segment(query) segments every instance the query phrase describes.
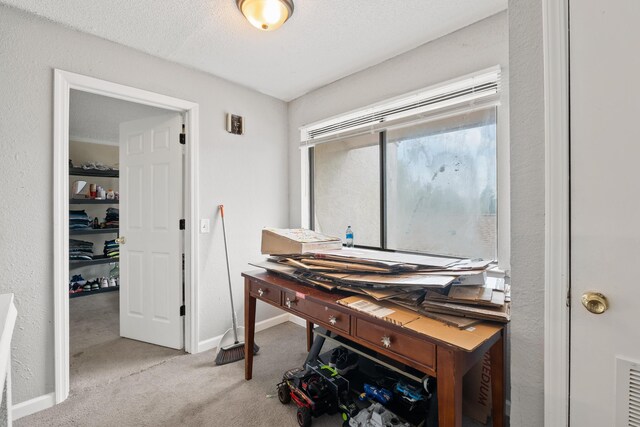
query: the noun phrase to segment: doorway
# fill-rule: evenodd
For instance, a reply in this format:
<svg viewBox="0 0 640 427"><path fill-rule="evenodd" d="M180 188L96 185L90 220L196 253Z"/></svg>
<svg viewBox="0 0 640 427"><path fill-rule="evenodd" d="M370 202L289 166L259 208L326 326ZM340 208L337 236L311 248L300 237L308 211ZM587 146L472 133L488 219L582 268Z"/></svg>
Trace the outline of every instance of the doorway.
<svg viewBox="0 0 640 427"><path fill-rule="evenodd" d="M588 0L569 2L570 46L571 164L571 317L570 422L572 426L640 426L640 330L637 326L640 303L640 289L635 282L633 267L638 260L640 248L640 225L637 218L640 205L636 186L639 178L637 160L640 155L636 125L637 115L640 110L640 85L637 77L640 72L640 59L628 49L640 35L640 30L636 25L640 15L640 4L634 0L607 2Z"/></svg>
<svg viewBox="0 0 640 427"><path fill-rule="evenodd" d="M547 124L547 220L545 334L545 424L580 426L588 425L627 426L639 424L638 405L640 394L637 386L640 370L640 337L636 323L640 293L628 274L629 266L636 262L640 232L636 218L638 203L633 184L637 179L636 154L640 154L638 144L634 143L636 113L639 109L640 89L636 76L640 70L637 57L628 53L627 45L640 31L633 25L640 16L638 2L626 0L610 4L590 0L582 2L545 0L545 65Z"/></svg>
<svg viewBox="0 0 640 427"><path fill-rule="evenodd" d="M197 214L197 153L198 105L190 102L55 69L54 129L54 279L56 404L61 402L69 396L70 336L70 278L83 282L88 278L78 278L70 268L69 249L69 229L70 211L74 206L74 192L82 183L76 184L68 178L70 171L69 154L78 150L77 141L70 143L71 130L77 131L78 126L70 123L71 100L97 96L105 102L126 105L145 113L145 118L131 114L130 120L119 128L118 157L126 187L118 187L123 206L128 206L120 220L118 232L105 241L103 257L116 254L120 263L113 258L103 260L109 269L99 274L99 282L91 281L92 288L83 287L82 293L87 292L83 298L74 298L74 305L86 299L88 307L99 302L95 297L105 297L101 306L105 315L114 314L113 306L120 311L119 322L121 336L174 348L182 348L189 353L197 352L198 323L197 308L197 268L198 254L196 218ZM106 194L97 194L106 210L103 223L98 219L98 231L83 230L91 234L114 233L103 228L114 225L114 213L119 209L106 206L114 201L114 194L103 188ZM89 187L91 201L83 203L95 203L95 188ZM168 224L173 215L181 217L180 223ZM145 197L145 189L155 195L151 200L141 200ZM155 273L155 285L166 283L165 287L149 287ZM151 252L144 249L151 241L155 249ZM153 225L140 227L141 221L148 221ZM185 204L174 202L177 195ZM108 281L103 287L102 276ZM158 204L165 200L164 208ZM179 175L179 180L169 179ZM94 276L95 270L86 274ZM160 280L160 276L172 278Z"/></svg>
<svg viewBox="0 0 640 427"><path fill-rule="evenodd" d="M71 89L69 124L69 168L70 172L69 229L69 299L70 395L76 395L84 390L139 371L181 354L184 347L184 320L177 308L183 305L182 273L183 236L177 222L183 217L183 146L179 143L183 117L180 113L86 92Z"/></svg>

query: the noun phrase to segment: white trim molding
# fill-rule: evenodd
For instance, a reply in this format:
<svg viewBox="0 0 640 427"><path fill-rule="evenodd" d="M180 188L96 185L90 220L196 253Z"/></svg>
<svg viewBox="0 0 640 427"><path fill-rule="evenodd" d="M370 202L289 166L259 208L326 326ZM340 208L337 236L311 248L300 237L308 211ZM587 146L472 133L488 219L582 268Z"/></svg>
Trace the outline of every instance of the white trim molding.
<svg viewBox="0 0 640 427"><path fill-rule="evenodd" d="M545 305L544 392L545 426L567 426L569 421L570 359L570 310L567 303L570 290L570 237L569 134L570 118L569 101L569 27L568 0L543 0L543 13L545 118Z"/></svg>
<svg viewBox="0 0 640 427"><path fill-rule="evenodd" d="M306 320L299 317L293 314L289 314L289 322L291 322L299 326L306 328L307 325Z"/></svg>
<svg viewBox="0 0 640 427"><path fill-rule="evenodd" d="M291 314L285 313L262 321L256 322L255 327L255 332L259 332L289 321ZM224 334L201 341L198 346L198 352L207 351L218 347L220 341Z"/></svg>
<svg viewBox="0 0 640 427"><path fill-rule="evenodd" d="M185 167L185 216L186 220L185 247L185 351L191 353L198 352L199 334L198 306L199 262L198 202L199 186L198 160L199 156L199 105L196 103L91 77L56 69L54 73L54 113L53 140L54 162L53 168L54 198L54 248L54 323L55 369L55 403L60 403L68 397L69 391L69 305L68 290L69 268L67 260L69 232L68 227L69 188L68 161L69 131L69 108L70 90L72 89L183 113L185 117L186 132Z"/></svg>
<svg viewBox="0 0 640 427"><path fill-rule="evenodd" d="M53 392L13 405L12 408L13 421L25 417L40 411L53 407L56 403L56 394Z"/></svg>

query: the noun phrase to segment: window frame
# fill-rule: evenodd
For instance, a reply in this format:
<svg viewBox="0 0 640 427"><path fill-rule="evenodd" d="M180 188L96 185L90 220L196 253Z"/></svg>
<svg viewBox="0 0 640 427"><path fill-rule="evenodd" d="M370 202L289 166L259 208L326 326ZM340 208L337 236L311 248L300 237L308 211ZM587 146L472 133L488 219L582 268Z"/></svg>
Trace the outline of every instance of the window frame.
<svg viewBox="0 0 640 427"><path fill-rule="evenodd" d="M509 144L503 140L508 138L504 134L508 131L501 116L505 113L501 105L486 108L496 108L496 131L497 215L496 246L498 269L507 272L509 268L509 257L505 247L504 236L509 236L509 218L504 218L505 212L509 213L509 198L505 191L505 185L508 189L508 157L504 153L504 146ZM394 252L417 253L435 256L446 256L442 254L405 251L388 248L387 234L388 228L387 219L387 129L381 129L376 131L378 135L380 178L379 183L380 205L380 246L355 245L355 247ZM314 198L315 150L314 146L301 147L301 154L306 168L303 168L303 187L306 181L307 203L302 215L303 222L311 229L315 229L315 202ZM411 122L402 126L418 125L420 121ZM461 112L452 117L465 113ZM328 142L329 144L338 142Z"/></svg>

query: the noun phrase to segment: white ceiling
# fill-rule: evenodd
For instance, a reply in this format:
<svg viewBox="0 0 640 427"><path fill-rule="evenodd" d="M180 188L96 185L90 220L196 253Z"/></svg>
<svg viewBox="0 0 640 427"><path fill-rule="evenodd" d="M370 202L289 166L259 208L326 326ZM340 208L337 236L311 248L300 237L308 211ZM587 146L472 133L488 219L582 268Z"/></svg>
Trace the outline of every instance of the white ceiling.
<svg viewBox="0 0 640 427"><path fill-rule="evenodd" d="M108 0L0 0L4 3L44 17L67 26L188 66L210 73L286 101L294 99L312 90L400 54L507 8L507 0L295 0L294 16L276 32L262 32L250 26L237 9L235 0Z"/></svg>
<svg viewBox="0 0 640 427"><path fill-rule="evenodd" d="M167 114L168 110L157 108L81 91L71 90L69 112L69 130L70 140L89 142L110 143L119 144L119 127L122 122L130 121Z"/></svg>

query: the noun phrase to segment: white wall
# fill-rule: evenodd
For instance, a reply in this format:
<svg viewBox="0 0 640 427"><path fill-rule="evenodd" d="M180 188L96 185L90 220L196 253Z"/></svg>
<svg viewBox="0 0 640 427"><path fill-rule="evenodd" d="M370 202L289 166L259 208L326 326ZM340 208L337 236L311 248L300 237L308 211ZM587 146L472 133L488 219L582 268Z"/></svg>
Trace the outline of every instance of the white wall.
<svg viewBox="0 0 640 427"><path fill-rule="evenodd" d="M52 162L53 68L59 68L200 103L200 195L201 217L212 217L212 234L201 236L200 309L201 341L222 334L230 325L230 315L220 220L216 214L217 204L225 203L232 274L237 301L241 301L242 284L240 272L248 269L246 262L260 258L260 231L263 226L285 227L288 223L287 140L287 107L285 103L215 77L183 67L89 35L83 34L0 5L0 92L4 96L0 105L0 130L2 149L0 153L0 186L3 200L0 204L0 292L14 292L19 315L13 341L13 364L14 402L21 402L54 391L53 295ZM234 136L224 132L225 112L231 112L245 116L248 124L245 136ZM269 317L279 312L259 304L258 319ZM241 303L237 314L243 318Z"/></svg>
<svg viewBox="0 0 640 427"><path fill-rule="evenodd" d="M510 104L511 158L511 230L512 290L511 355L511 398L512 402L511 426L544 426L544 288L545 211L544 93L542 17L542 2L529 0L509 0L509 41L511 78L510 82L511 100Z"/></svg>

